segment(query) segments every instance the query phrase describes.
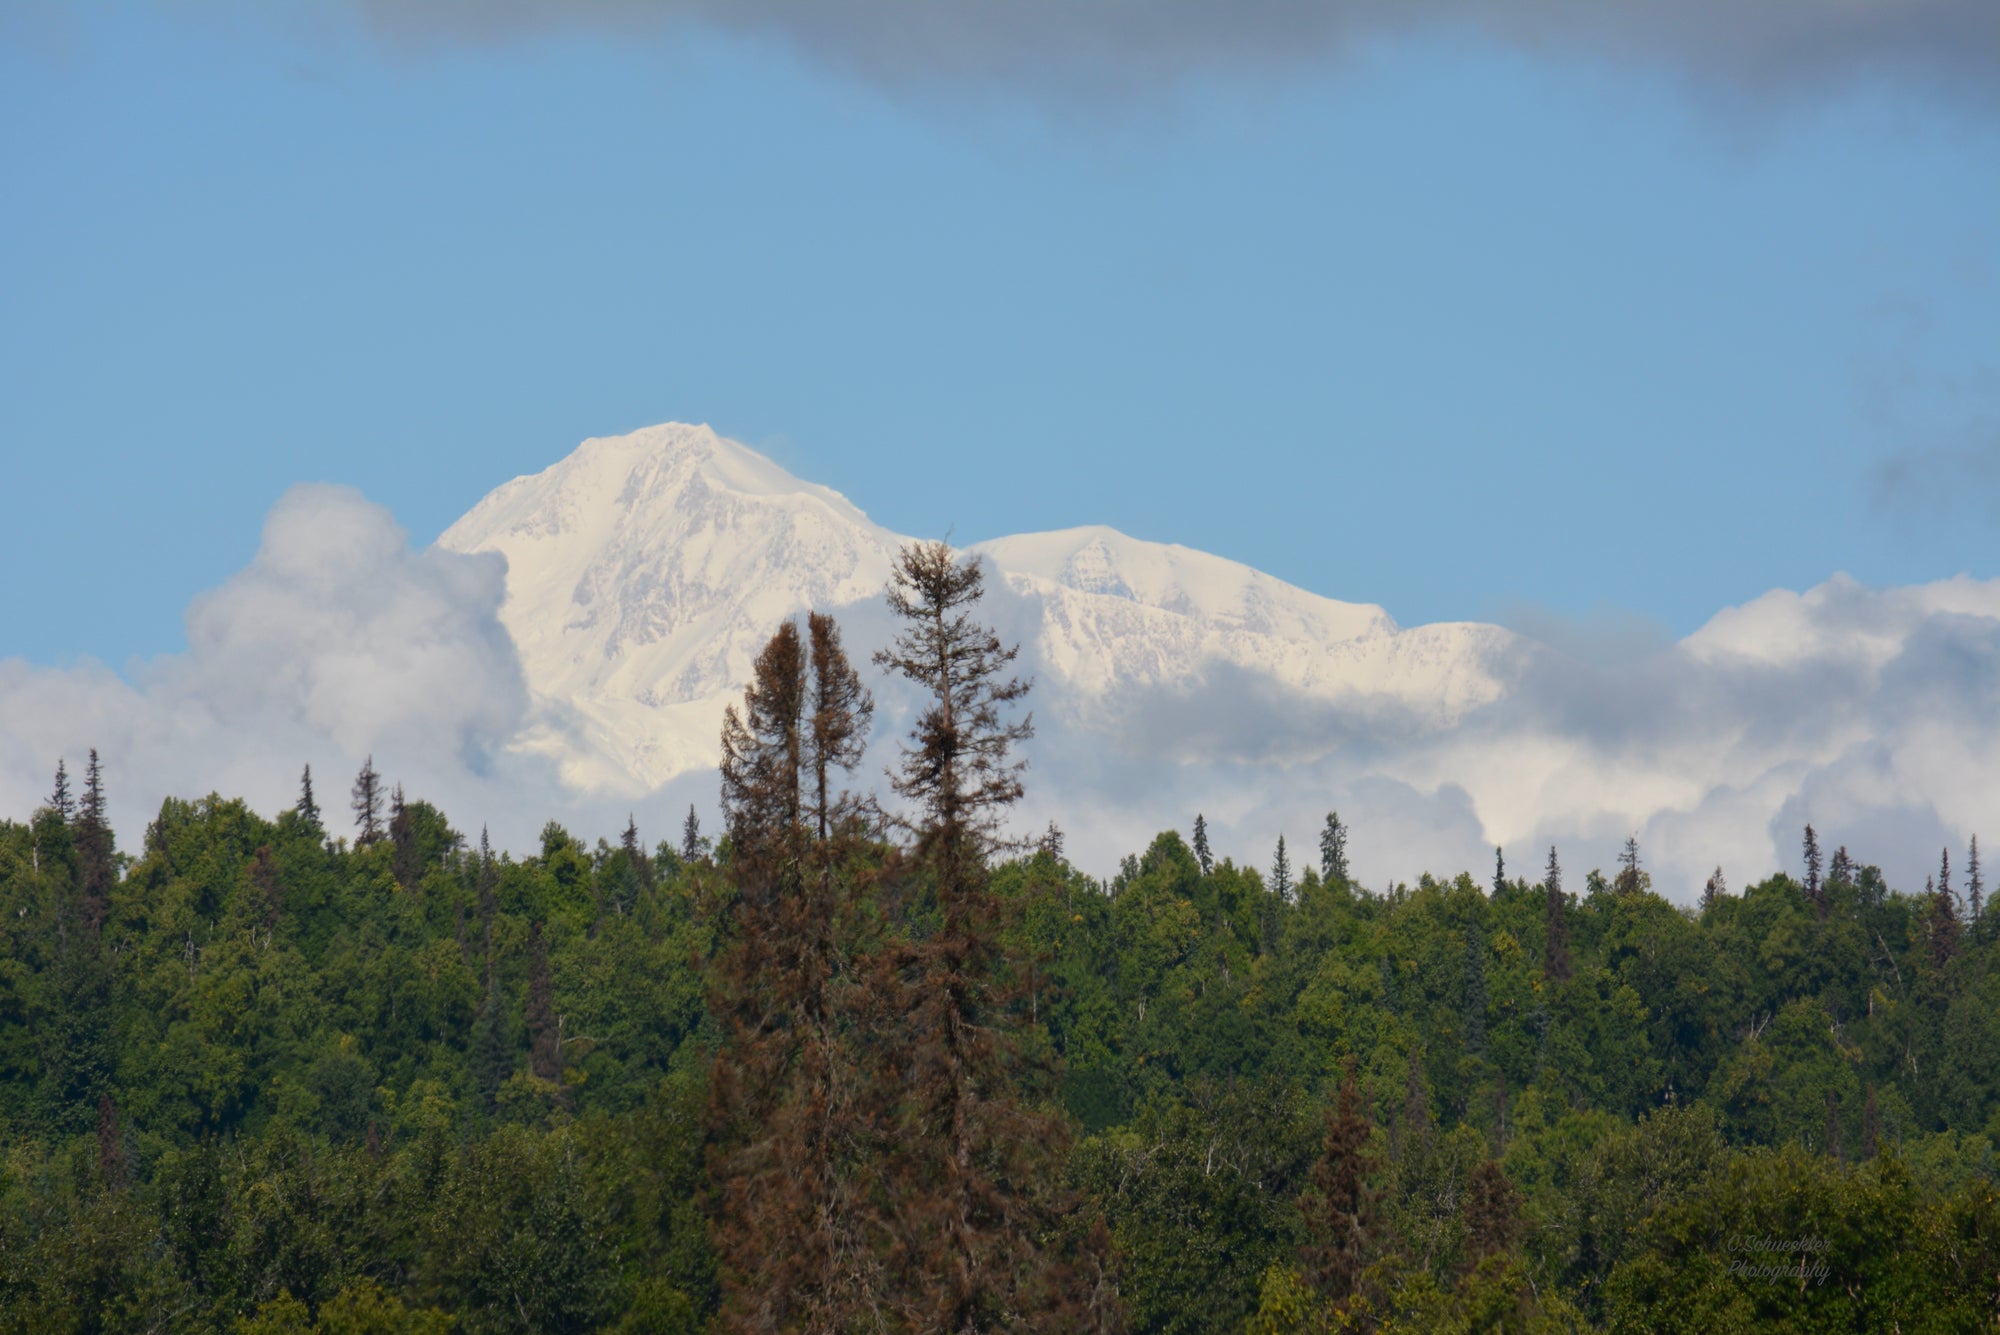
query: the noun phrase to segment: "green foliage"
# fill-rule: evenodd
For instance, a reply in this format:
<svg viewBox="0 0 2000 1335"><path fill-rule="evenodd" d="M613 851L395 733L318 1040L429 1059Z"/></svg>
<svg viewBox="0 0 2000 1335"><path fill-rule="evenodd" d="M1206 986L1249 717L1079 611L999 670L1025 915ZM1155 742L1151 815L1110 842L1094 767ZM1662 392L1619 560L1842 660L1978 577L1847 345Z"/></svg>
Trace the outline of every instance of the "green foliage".
<svg viewBox="0 0 2000 1335"><path fill-rule="evenodd" d="M1048 847L992 871L1008 983L1033 1044L1060 1059L1054 1092L1073 1125L1064 1178L1112 1240L1110 1275L1131 1330L1969 1329L2000 1310L2000 945L1984 930L1938 949L1933 908L1841 855L1816 890L1778 875L1688 913L1655 895L1637 867L1555 907L1541 884L1460 876L1372 893L1322 856L1283 896L1257 871L1165 833L1102 885ZM530 857L481 859L428 803L405 802L380 842L357 848L290 811L272 820L213 794L164 802L90 927L73 813L0 822L0 1330L701 1330L716 1314L719 1284L704 1213L709 1167L702 1111L718 1038L706 1008L717 930L732 902L715 861L625 839L591 846L552 822ZM1341 1302L1314 1288L1301 1206L1325 1108L1350 1057L1373 1138L1368 1271ZM901 854L872 842L854 860L860 930L874 939L927 924L923 887L880 872ZM1476 1200L1492 1161L1519 1192L1519 1218L1504 1247L1483 1251ZM1826 1281L1745 1274L1743 1238L1809 1245ZM547 957L542 1070L530 1069L533 934ZM1568 967L1549 969L1550 929L1559 920Z"/></svg>

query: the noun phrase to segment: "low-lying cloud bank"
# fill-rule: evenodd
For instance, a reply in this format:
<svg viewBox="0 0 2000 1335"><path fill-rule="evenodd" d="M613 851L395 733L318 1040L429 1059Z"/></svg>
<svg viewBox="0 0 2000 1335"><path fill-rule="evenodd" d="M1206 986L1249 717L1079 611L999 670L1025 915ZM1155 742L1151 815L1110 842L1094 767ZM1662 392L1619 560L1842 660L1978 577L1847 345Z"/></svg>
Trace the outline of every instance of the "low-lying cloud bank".
<svg viewBox="0 0 2000 1335"><path fill-rule="evenodd" d="M1500 843L1515 873L1536 874L1553 842L1577 883L1636 833L1658 889L1686 902L1718 862L1735 886L1794 865L1803 823L1913 888L1948 843L1956 861L2000 801L2000 582L1962 578L1878 591L1839 576L1802 594L1779 590L1720 614L1689 638L1588 657L1524 639L1497 665L1507 695L1445 730L1399 714L1306 700L1239 670L1215 669L1190 690L1128 693L1085 711L1044 673L1022 830L1057 819L1079 864L1103 873L1165 826L1186 830L1197 810L1207 814L1219 852L1266 867L1277 835L1286 834L1296 867L1315 861L1317 832L1329 807L1351 825L1354 868L1367 884L1468 869L1484 880ZM88 747L100 749L122 844L131 847L165 795L240 794L268 813L293 803L300 766L311 762L331 828L343 828L348 785L364 756L472 833L487 822L504 845L526 850L552 816L588 838L615 835L633 811L649 839L669 836L691 800L713 824L713 774L690 775L645 797L590 798L563 790L550 765L509 745L554 721L532 698L499 616L505 573L501 558L414 549L388 512L346 489L316 486L292 490L270 513L256 559L188 611L189 651L134 666L128 679L92 663L61 669L0 660L0 816L22 819L44 798L58 756L78 770ZM907 702L877 682L884 704L867 772L879 775ZM999 589L990 612L1004 628L1026 634L1038 618L1021 597ZM883 617L856 608L848 638L858 661L888 629Z"/></svg>
<svg viewBox="0 0 2000 1335"><path fill-rule="evenodd" d="M1398 711L1309 699L1234 669L1214 668L1197 689L1123 697L1115 729L1064 729L1060 700L1037 742L1037 812L1075 829L1071 847L1099 866L1165 824L1186 830L1196 809L1205 812L1220 849L1266 867L1281 833L1298 868L1313 860L1325 812L1336 808L1351 829L1353 866L1369 885L1467 869L1486 880L1499 844L1514 875L1537 875L1553 843L1573 876L1611 864L1627 837L1636 835L1657 890L1687 903L1719 864L1732 885L1798 867L1802 828L1810 820L1830 849L1842 844L1905 888L1918 888L1946 845L1961 864L1967 840L2000 813L2000 582L1961 578L1880 591L1838 576L1803 593L1779 590L1719 614L1686 640L1647 643L1625 636L1612 652L1584 655L1522 638L1494 666L1506 694L1443 730Z"/></svg>

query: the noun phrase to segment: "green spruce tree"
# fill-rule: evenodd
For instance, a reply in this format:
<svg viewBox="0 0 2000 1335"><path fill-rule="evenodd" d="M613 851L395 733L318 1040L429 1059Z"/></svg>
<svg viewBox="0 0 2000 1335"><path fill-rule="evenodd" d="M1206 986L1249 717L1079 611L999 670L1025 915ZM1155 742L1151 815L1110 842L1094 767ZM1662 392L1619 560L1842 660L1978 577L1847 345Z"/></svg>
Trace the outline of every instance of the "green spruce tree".
<svg viewBox="0 0 2000 1335"><path fill-rule="evenodd" d="M310 764L306 763L302 770L299 799L295 808L303 824L314 833L323 835L321 811L314 794Z"/></svg>
<svg viewBox="0 0 2000 1335"><path fill-rule="evenodd" d="M1805 827L1803 841L1803 858L1805 870L1805 896L1817 916L1824 919L1827 909L1827 900L1823 886L1821 853L1815 830L1809 822Z"/></svg>
<svg viewBox="0 0 2000 1335"><path fill-rule="evenodd" d="M1320 838L1321 872L1322 878L1329 883L1347 883L1349 879L1347 852L1348 831L1334 811L1328 811Z"/></svg>
<svg viewBox="0 0 2000 1335"><path fill-rule="evenodd" d="M371 753L367 758L357 776L351 791L351 806L356 819L357 832L356 847L367 847L379 841L383 833L381 823L382 798L380 777L373 765Z"/></svg>
<svg viewBox="0 0 2000 1335"><path fill-rule="evenodd" d="M1566 898L1562 888L1561 872L1556 849L1552 844L1545 873L1545 897L1543 972L1550 982L1559 984L1567 981L1571 974L1571 966Z"/></svg>

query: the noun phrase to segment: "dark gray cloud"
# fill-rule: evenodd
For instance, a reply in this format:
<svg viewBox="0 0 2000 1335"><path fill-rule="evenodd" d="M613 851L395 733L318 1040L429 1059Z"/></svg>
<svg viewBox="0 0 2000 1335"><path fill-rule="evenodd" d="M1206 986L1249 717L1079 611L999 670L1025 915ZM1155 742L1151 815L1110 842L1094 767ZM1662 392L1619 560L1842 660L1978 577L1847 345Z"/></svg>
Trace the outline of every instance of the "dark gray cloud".
<svg viewBox="0 0 2000 1335"><path fill-rule="evenodd" d="M1951 442L1896 453L1875 466L1869 478L1869 497L1876 514L1909 531L1933 531L1943 524L1970 523L1985 527L2000 526L2000 418L1986 418L1969 425Z"/></svg>
<svg viewBox="0 0 2000 1335"><path fill-rule="evenodd" d="M1601 0L1350 0L1327 4L1272 0L847 0L346 0L374 30L395 41L422 44L507 40L560 28L666 36L693 25L788 45L809 59L882 84L1088 100L1118 99L1195 76L1260 76L1336 63L1380 39L1423 29L1457 30L1534 50L1638 62L1731 94L1761 99L1885 80L1930 93L2000 104L2000 7L1987 0L1678 0L1671 4L1605 3Z"/></svg>

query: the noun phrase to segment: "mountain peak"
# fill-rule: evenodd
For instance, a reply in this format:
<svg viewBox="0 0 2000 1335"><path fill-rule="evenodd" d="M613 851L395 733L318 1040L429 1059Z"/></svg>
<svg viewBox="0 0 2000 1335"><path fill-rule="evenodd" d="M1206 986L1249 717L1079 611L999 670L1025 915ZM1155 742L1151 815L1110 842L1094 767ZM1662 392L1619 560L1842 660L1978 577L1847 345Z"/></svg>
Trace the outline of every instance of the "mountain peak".
<svg viewBox="0 0 2000 1335"><path fill-rule="evenodd" d="M517 647L543 722L525 745L557 759L568 782L588 789L640 791L716 761L721 711L750 678L753 659L780 621L805 609L840 610L878 602L903 539L876 524L837 492L799 479L770 459L701 425L672 423L585 442L549 469L502 485L438 539L446 550L502 552L509 564L502 619ZM1028 609L1044 684L1080 727L1105 726L1131 692L1189 690L1217 671L1249 673L1304 698L1376 700L1449 718L1494 696L1498 686L1484 667L1493 628L1425 627L1403 633L1380 607L1326 599L1239 563L1181 546L1145 541L1101 525L996 539L971 547L997 567L996 593Z"/></svg>
<svg viewBox="0 0 2000 1335"><path fill-rule="evenodd" d="M899 540L830 488L802 481L765 457L702 426L673 423L586 441L556 465L498 488L439 538L439 547L459 551L499 551L510 563L503 619L519 650L532 689L566 720L562 737L551 734L545 749L562 757L566 777L584 787L650 786L694 765L712 763L721 705L748 679L752 657L779 620L803 607L844 606L880 592Z"/></svg>

